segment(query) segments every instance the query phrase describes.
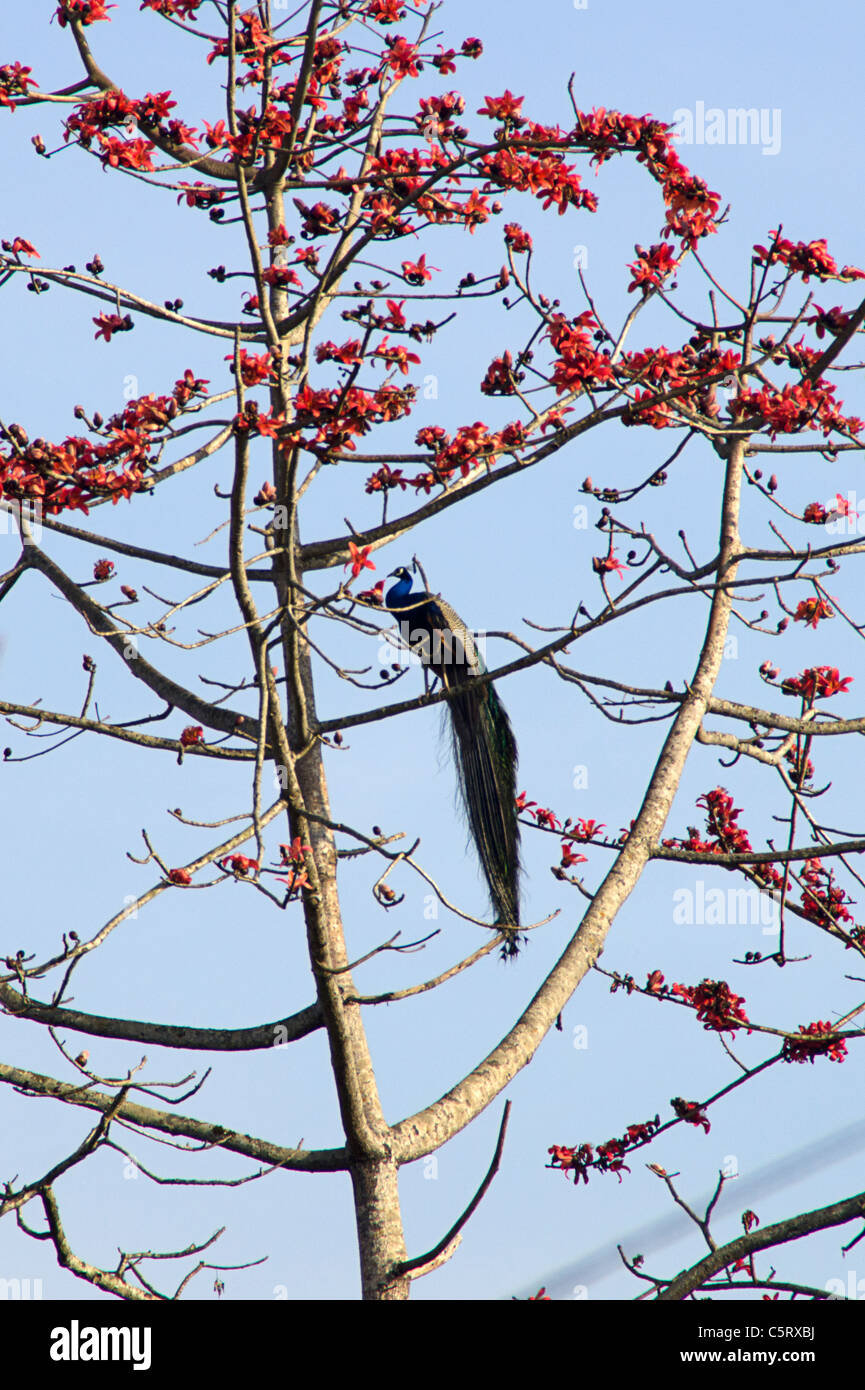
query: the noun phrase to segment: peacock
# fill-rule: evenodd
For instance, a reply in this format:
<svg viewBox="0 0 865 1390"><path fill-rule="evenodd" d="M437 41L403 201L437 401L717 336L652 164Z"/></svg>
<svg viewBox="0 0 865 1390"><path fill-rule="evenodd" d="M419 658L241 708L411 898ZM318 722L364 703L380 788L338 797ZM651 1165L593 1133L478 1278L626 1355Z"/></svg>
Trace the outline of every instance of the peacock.
<svg viewBox="0 0 865 1390"><path fill-rule="evenodd" d="M519 829L516 810L517 747L510 721L491 681L472 686L474 679L487 671L470 631L449 603L425 590L412 592L413 579L407 567L399 567L388 576L398 581L387 590L384 607L399 615L402 638L441 682L444 691L457 690L447 699L460 789L469 827L487 883L497 926L505 935L503 955L516 955L518 948L519 906Z"/></svg>

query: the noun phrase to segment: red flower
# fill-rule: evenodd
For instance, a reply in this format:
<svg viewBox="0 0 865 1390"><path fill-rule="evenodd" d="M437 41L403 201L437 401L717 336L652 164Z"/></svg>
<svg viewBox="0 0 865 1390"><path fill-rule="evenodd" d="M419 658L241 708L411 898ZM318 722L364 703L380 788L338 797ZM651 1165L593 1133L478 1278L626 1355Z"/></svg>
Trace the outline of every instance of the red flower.
<svg viewBox="0 0 865 1390"><path fill-rule="evenodd" d="M611 550L609 554L605 557L593 557L592 562L592 567L595 573L601 574L610 572L614 572L621 578L625 578L625 572L623 564L615 557L615 552Z"/></svg>
<svg viewBox="0 0 865 1390"><path fill-rule="evenodd" d="M222 200L223 193L211 185L198 181L191 185L180 180L176 186L186 191L179 194L176 201L179 204L185 201L188 207L208 208Z"/></svg>
<svg viewBox="0 0 865 1390"><path fill-rule="evenodd" d="M689 1124L701 1126L707 1134L711 1130L711 1125L707 1117L703 1112L698 1102L686 1101L678 1097L672 1099L670 1103L678 1118Z"/></svg>
<svg viewBox="0 0 865 1390"><path fill-rule="evenodd" d="M569 829L569 833L576 841L589 841L606 828L605 824L599 823L594 819L588 819L578 818Z"/></svg>
<svg viewBox="0 0 865 1390"><path fill-rule="evenodd" d="M481 393L489 395L511 395L515 393L515 382L522 380L523 373L515 374L513 368L513 360L510 351L506 350L501 356L493 359L480 386Z"/></svg>
<svg viewBox="0 0 865 1390"><path fill-rule="evenodd" d="M813 597L798 603L794 616L794 621L805 622L807 626L816 629L820 621L834 616L834 612L829 604L823 598Z"/></svg>
<svg viewBox="0 0 865 1390"><path fill-rule="evenodd" d="M106 342L110 342L112 334L117 332L130 331L134 325L129 315L121 316L117 314L111 314L101 313L98 317L94 317L92 321L97 325L97 332L93 335L96 340L103 336Z"/></svg>
<svg viewBox="0 0 865 1390"><path fill-rule="evenodd" d="M386 305L388 312L387 320L394 329L398 329L406 327L406 320L401 308L406 300L398 302L388 299Z"/></svg>
<svg viewBox="0 0 865 1390"><path fill-rule="evenodd" d="M427 267L424 253L416 263L406 260L402 262L403 277L412 285L421 285L431 279L431 271L440 269L438 267Z"/></svg>
<svg viewBox="0 0 865 1390"><path fill-rule="evenodd" d="M114 562L107 559L100 559L95 563L93 571L94 580L100 582L104 582L108 580L113 576L115 568Z"/></svg>
<svg viewBox="0 0 865 1390"><path fill-rule="evenodd" d="M386 335L377 349L373 350L371 357L381 359L389 364L397 366L402 374L408 374L410 364L420 364L420 359L417 354L409 352L400 345L388 347L388 340Z"/></svg>
<svg viewBox="0 0 865 1390"><path fill-rule="evenodd" d="M344 569L351 565L351 579L355 579L365 568L372 570L376 568L375 564L368 559L371 547L367 546L361 549L351 540L349 544L350 558L343 567Z"/></svg>
<svg viewBox="0 0 865 1390"><path fill-rule="evenodd" d="M826 698L837 693L846 693L853 679L852 677L840 678L838 669L826 666L807 669L798 676L785 679L781 684L782 693L801 696L803 700L812 703L815 699Z"/></svg>
<svg viewBox="0 0 865 1390"><path fill-rule="evenodd" d="M297 870L291 869L284 877L279 877L277 881L284 882L287 886L289 893L295 893L309 884L308 876L305 870Z"/></svg>
<svg viewBox="0 0 865 1390"><path fill-rule="evenodd" d="M203 738L203 730L202 726L188 726L181 732L180 741L183 747L190 747L196 745L202 742Z"/></svg>
<svg viewBox="0 0 865 1390"><path fill-rule="evenodd" d="M195 395L204 396L208 393L206 389L210 379L203 379L195 377L192 371L187 368L184 373L183 377L176 381L172 394L182 407Z"/></svg>
<svg viewBox="0 0 865 1390"><path fill-rule="evenodd" d="M507 88L503 95L497 98L489 96L485 97L485 106L478 109L478 114L494 119L506 121L515 126L525 124L525 118L521 116L521 107L525 96L515 97Z"/></svg>
<svg viewBox="0 0 865 1390"><path fill-rule="evenodd" d="M802 520L810 524L824 524L828 518L828 514L825 508L819 502L808 504L804 510Z"/></svg>
<svg viewBox="0 0 865 1390"><path fill-rule="evenodd" d="M784 1039L783 1057L786 1062L813 1062L818 1055L828 1055L830 1061L844 1062L847 1054L846 1042L834 1032L829 1022L817 1021L806 1026L800 1025L797 1036Z"/></svg>
<svg viewBox="0 0 865 1390"><path fill-rule="evenodd" d="M776 231L770 231L773 243L770 249L758 244L754 247L756 263L769 265L780 263L786 266L793 273L800 275L806 284L812 275L822 280L838 278L838 265L828 252L825 238L806 243L800 242L795 244L784 238L778 238Z"/></svg>
<svg viewBox="0 0 865 1390"><path fill-rule="evenodd" d="M102 150L101 160L104 167L123 168L145 171L153 171L154 167L151 156L155 145L141 137L128 140L99 133L98 140Z"/></svg>
<svg viewBox="0 0 865 1390"><path fill-rule="evenodd" d="M175 17L181 20L189 18L196 19L196 9L202 4L204 0L142 0L141 9L149 8L167 17Z"/></svg>
<svg viewBox="0 0 865 1390"><path fill-rule="evenodd" d="M532 237L518 223L508 223L504 225L505 241L516 254L526 253L532 249Z"/></svg>
<svg viewBox="0 0 865 1390"><path fill-rule="evenodd" d="M566 869L583 862L588 862L586 856L574 853L571 845L563 840L562 847L562 855L560 865L561 869Z"/></svg>
<svg viewBox="0 0 865 1390"><path fill-rule="evenodd" d="M365 491L368 495L378 491L385 491L398 488L403 491L407 488L407 482L403 476L402 470L393 470L385 463L380 469L370 475L365 486Z"/></svg>
<svg viewBox="0 0 865 1390"><path fill-rule="evenodd" d="M21 237L17 237L12 241L11 246L4 243L3 249L8 250L13 254L22 254L33 257L42 258L31 242Z"/></svg>
<svg viewBox="0 0 865 1390"><path fill-rule="evenodd" d="M370 603L377 606L381 606L383 602L383 598L384 580L380 580L371 589L360 591L357 597Z"/></svg>
<svg viewBox="0 0 865 1390"><path fill-rule="evenodd" d="M190 885L191 881L191 875L186 869L180 868L175 868L168 871L168 877L171 883L182 886Z"/></svg>
<svg viewBox="0 0 865 1390"><path fill-rule="evenodd" d="M718 1032L735 1031L741 1026L749 1023L743 1007L745 999L731 992L726 982L704 979L699 985L690 986L674 983L671 988L672 995L677 996L696 1010L698 1019L703 1021L705 1029Z"/></svg>
<svg viewBox="0 0 865 1390"><path fill-rule="evenodd" d="M419 76L419 71L417 66L418 54L418 48L403 37L397 36L388 42L388 50L384 60L384 66L392 68L398 78Z"/></svg>
<svg viewBox="0 0 865 1390"><path fill-rule="evenodd" d="M650 288L659 286L676 268L676 259L672 249L668 243L659 243L646 250L640 246L636 247L638 260L627 267L633 272L633 278L628 287L628 293L641 287L646 294Z"/></svg>
<svg viewBox="0 0 865 1390"><path fill-rule="evenodd" d="M283 863L290 863L303 864L303 856L305 852L311 852L311 846L302 843L300 836L295 836L289 844L280 844L279 848Z"/></svg>
<svg viewBox="0 0 865 1390"><path fill-rule="evenodd" d="M12 95L19 95L26 96L28 86L35 86L37 82L28 75L33 69L16 61L0 67L0 105L8 106L11 112L16 109L16 104L12 99Z"/></svg>
<svg viewBox="0 0 865 1390"><path fill-rule="evenodd" d="M445 447L449 442L449 437L443 427L437 426L427 426L418 431L415 437L415 443L420 446L438 450Z"/></svg>
<svg viewBox="0 0 865 1390"><path fill-rule="evenodd" d="M250 873L255 874L259 871L259 861L240 855L234 855L218 862L220 868L227 872L231 872L240 877L247 877Z"/></svg>
<svg viewBox="0 0 865 1390"><path fill-rule="evenodd" d="M114 4L105 4L100 0L63 0L55 13L60 27L65 27L70 20L76 20L84 27L98 21L109 21L110 17L107 13L107 9L116 8Z"/></svg>
<svg viewBox="0 0 865 1390"><path fill-rule="evenodd" d="M272 358L269 352L258 355L253 354L241 349L239 354L241 375L241 379L244 385L250 387L269 381L272 363ZM233 372L234 355L229 353L225 359L231 363Z"/></svg>

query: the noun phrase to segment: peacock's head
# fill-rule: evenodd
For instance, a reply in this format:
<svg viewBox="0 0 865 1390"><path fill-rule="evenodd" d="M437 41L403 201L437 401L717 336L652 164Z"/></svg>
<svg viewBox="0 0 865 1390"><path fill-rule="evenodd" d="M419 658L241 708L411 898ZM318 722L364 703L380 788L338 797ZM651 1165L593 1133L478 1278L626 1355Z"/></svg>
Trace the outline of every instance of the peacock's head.
<svg viewBox="0 0 865 1390"><path fill-rule="evenodd" d="M405 582L412 583L412 577L408 568L402 565L390 573L389 577L395 577L399 580Z"/></svg>

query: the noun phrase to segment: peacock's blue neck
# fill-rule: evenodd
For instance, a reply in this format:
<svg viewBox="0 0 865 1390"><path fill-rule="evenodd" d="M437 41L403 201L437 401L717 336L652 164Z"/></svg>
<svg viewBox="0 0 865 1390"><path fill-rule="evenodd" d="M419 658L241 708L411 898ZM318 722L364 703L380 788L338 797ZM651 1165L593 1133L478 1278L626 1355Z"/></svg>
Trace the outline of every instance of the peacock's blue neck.
<svg viewBox="0 0 865 1390"><path fill-rule="evenodd" d="M388 591L386 597L386 605L390 608L405 606L411 592L413 582L410 576L402 576Z"/></svg>

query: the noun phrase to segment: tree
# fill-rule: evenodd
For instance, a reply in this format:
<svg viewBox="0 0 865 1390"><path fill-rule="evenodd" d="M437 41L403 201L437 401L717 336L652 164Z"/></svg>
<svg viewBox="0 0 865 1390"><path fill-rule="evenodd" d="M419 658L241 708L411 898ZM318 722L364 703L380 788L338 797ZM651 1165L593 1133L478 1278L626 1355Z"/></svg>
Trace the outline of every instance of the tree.
<svg viewBox="0 0 865 1390"><path fill-rule="evenodd" d="M738 976L809 970L800 942L816 939L846 973L865 943L849 909L863 835L838 829L817 772L825 744L862 733L865 721L835 713L853 678L813 654L828 621L860 633L838 570L862 549L841 479L834 507L774 474L766 480L758 454L812 454L842 466L860 447L861 422L840 402L831 373L848 368L865 312L854 291L865 272L836 262L823 240L793 241L779 228L754 248L746 294L722 287L706 259L706 243L726 222L720 196L684 164L665 121L571 104L568 123L540 124L509 89L472 112L448 79L483 52L477 37L451 49L436 41L434 7L389 0L313 0L282 21L276 6L145 0L140 24L162 22L171 43L193 33L226 104L198 129L160 75L127 92L99 54L97 22L115 19L98 0L63 0L56 13L85 75L52 91L20 60L0 68L0 102L12 109L61 106L61 145L35 135L36 153L49 161L70 146L153 203L153 236L171 254L172 230L155 183L227 249L207 273L231 306L219 316L114 280L107 247L78 270L10 230L0 272L7 294L63 289L95 301L94 338L108 347L147 320L191 356L155 390L131 393L120 410L74 406L81 431L54 442L3 416L0 464L4 515L16 518L22 541L1 582L4 603L46 584L87 637L82 697L58 671L57 696L0 702L13 727L6 768L83 736L116 768L162 767L173 754L199 805L169 812L188 840L146 827L141 859L156 879L86 934L59 924L51 951L11 942L0 989L10 1039L29 1021L48 1031L73 1079L3 1063L0 1078L18 1091L96 1113L95 1125L38 1178L7 1180L1 1212L52 1243L59 1263L98 1288L127 1299L161 1298L140 1252L109 1270L76 1251L64 1227L57 1179L112 1148L157 1182L165 1179L119 1141L123 1130L243 1156L262 1166L239 1182L289 1172L350 1175L364 1298L405 1299L412 1280L447 1261L501 1161L509 1112L502 1114L493 1160L475 1195L425 1254L408 1253L397 1185L399 1169L437 1152L503 1094L588 979L625 904L656 863L698 867L738 886L702 902L719 926L769 904L773 946L736 960L736 988L717 972L667 984L662 971L608 970L613 992L687 1010L722 1043L734 1076L702 1099L674 1097L671 1118L632 1122L613 1140L552 1145L550 1165L580 1181L628 1169L627 1158L673 1126L709 1131L708 1107L770 1067L844 1061L862 1004L838 1008L815 990L779 1023L740 994ZM499 985L495 952L511 938L466 908L448 886L462 840L456 830L442 866L419 854L424 798L403 799L396 828L387 805L400 751L395 727L448 697L440 688L417 694L418 669L395 636L372 669L368 653L392 622L373 572L382 548L409 538L431 589L453 597L423 550L431 527L450 527L454 552L485 524L492 498L587 447L583 437L612 423L640 438L640 473L581 484L601 553L584 556L579 595L564 595L523 633L488 634L507 644L487 675L507 697L517 672L531 672L542 709L575 692L605 722L643 725L655 751L623 830L533 800L531 768L517 803L523 825L548 849L569 927L528 992L518 972L536 969L552 913L526 924L507 981L522 999L505 1034L438 1099L420 1094L407 1118L393 1122L380 1095L366 1020L387 1005L441 988L470 971L474 1012ZM302 922L312 998L271 1023L145 1022L75 1004L69 989L115 934L168 896L177 926L194 921L217 888L238 904L232 975L271 975L244 932L265 932L263 905L289 934ZM344 1142L334 1147L287 1145L186 1113L202 1082L177 1097L131 1054L113 1076L68 1045L68 1033L192 1052L258 1054L324 1035ZM588 218L599 203L585 176L619 159L655 194L660 233L628 266L631 308L616 327L580 270L585 301L576 311L555 293L517 208ZM764 1286L752 1252L865 1215L863 1193L760 1232L746 1211L744 1238L674 1278L648 1275L659 1298ZM492 424L444 411L416 430L408 421L428 385L424 357L465 322L479 299L505 346L471 367ZM704 614L687 678L601 675L571 664L580 653L654 619L656 658L684 597ZM362 766L353 738L375 738L374 827L331 807L327 770ZM734 623L743 636L782 637L783 658L758 665L764 703L754 703L754 664L734 699L722 666ZM356 972L426 948L441 965L406 984L363 993ZM700 749L723 749L733 793L699 762L700 795L675 800ZM403 938L398 909L417 898L416 880L439 927ZM356 931L358 882L389 921L372 943ZM449 237L484 265L453 278L432 264ZM746 767L776 781L745 830L736 802L753 789ZM646 526L640 509L663 491L665 532ZM813 280L850 299L847 307L814 304ZM205 563L193 550L209 529L222 557ZM197 999L194 962L183 958L185 1007ZM130 539L127 518L145 510L145 540ZM94 528L90 513L112 502L112 524ZM168 518L185 539L157 543ZM691 878L678 907L694 920ZM208 467L228 468L209 498ZM684 828L694 799L706 826ZM123 675L105 684L101 652ZM769 815L782 821L784 843L774 844ZM165 572L187 589L166 594ZM348 773L361 793L370 771Z"/></svg>

